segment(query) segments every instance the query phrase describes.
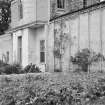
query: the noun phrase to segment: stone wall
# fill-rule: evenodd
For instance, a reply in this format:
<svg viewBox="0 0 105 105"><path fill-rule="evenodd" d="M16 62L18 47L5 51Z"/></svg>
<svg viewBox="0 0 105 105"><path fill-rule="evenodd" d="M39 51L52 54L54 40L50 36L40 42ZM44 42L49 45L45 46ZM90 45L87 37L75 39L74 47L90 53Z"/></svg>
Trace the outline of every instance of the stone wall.
<svg viewBox="0 0 105 105"><path fill-rule="evenodd" d="M62 70L71 70L69 69L73 67L72 66L70 60L70 56L75 56L76 52L85 48L87 48L94 52L103 54L105 57L105 35L104 37L105 32L104 27L105 29L105 19L104 21L105 15L105 7L101 6L103 5L98 5L97 7L93 7L88 9L85 9L81 11L70 14L60 18L56 19L52 21L51 20L50 26L49 37L49 45L54 45L53 46L49 46L49 48L47 48L51 51L49 53L51 61L49 60L50 67L51 65L51 62L55 62L52 65L53 66L58 69L61 65L62 66ZM59 45L60 41L64 48L61 50L60 50L62 54L62 57L61 62L56 56L55 58L54 53L52 57L52 52L55 48L57 49ZM97 62L97 64L93 64L91 67L91 69L97 70L101 70L105 68L105 62ZM63 34L63 38L62 40L60 39ZM56 40L59 42L57 46L56 41ZM54 41L51 41L51 37L53 39ZM52 42L53 44L50 43Z"/></svg>

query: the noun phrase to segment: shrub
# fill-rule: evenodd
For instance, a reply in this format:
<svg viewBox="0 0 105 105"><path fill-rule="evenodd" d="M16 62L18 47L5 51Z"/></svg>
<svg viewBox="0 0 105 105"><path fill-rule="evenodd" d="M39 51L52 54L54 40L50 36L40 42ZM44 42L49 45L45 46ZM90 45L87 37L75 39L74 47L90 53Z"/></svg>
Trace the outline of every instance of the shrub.
<svg viewBox="0 0 105 105"><path fill-rule="evenodd" d="M90 51L87 47L86 49L82 49L81 51L77 52L75 56L73 57L71 57L71 61L74 65L78 65L79 66L78 69L79 71L81 67L82 71L87 72L88 70L89 64L90 66L93 62L97 62L101 60L102 62L102 60L105 61L105 57L100 53L95 53L94 51Z"/></svg>
<svg viewBox="0 0 105 105"><path fill-rule="evenodd" d="M17 64L14 64L10 65L6 65L4 68L4 69L3 73L8 74L19 74L21 70L21 67Z"/></svg>
<svg viewBox="0 0 105 105"><path fill-rule="evenodd" d="M0 74L17 74L21 73L21 69L22 69L20 65L18 64L2 64L2 66L0 66Z"/></svg>
<svg viewBox="0 0 105 105"><path fill-rule="evenodd" d="M15 101L13 96L11 96L7 95L5 98L5 99L2 103L1 105L15 105L16 101Z"/></svg>
<svg viewBox="0 0 105 105"><path fill-rule="evenodd" d="M23 71L26 73L37 73L41 72L39 68L39 67L34 64L30 63L32 64L27 65L24 69Z"/></svg>
<svg viewBox="0 0 105 105"><path fill-rule="evenodd" d="M81 67L83 71L87 72L88 70L88 65L92 63L91 62L89 58L90 58L91 52L87 49L83 49L83 50L76 53L75 57L71 57L71 60L73 64L76 64Z"/></svg>

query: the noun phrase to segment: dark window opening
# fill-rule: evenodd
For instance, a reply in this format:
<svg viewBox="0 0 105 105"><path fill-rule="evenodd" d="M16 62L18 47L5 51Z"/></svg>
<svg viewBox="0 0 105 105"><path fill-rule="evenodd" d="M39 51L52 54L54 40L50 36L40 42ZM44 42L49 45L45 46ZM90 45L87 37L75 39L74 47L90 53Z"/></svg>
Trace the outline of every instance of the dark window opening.
<svg viewBox="0 0 105 105"><path fill-rule="evenodd" d="M41 40L40 43L40 62L43 63L45 62L45 40Z"/></svg>
<svg viewBox="0 0 105 105"><path fill-rule="evenodd" d="M19 0L19 19L22 19L23 17L23 5L21 0Z"/></svg>
<svg viewBox="0 0 105 105"><path fill-rule="evenodd" d="M57 0L57 8L64 9L65 5L65 0Z"/></svg>
<svg viewBox="0 0 105 105"><path fill-rule="evenodd" d="M6 52L7 58L7 63L9 63L9 51Z"/></svg>
<svg viewBox="0 0 105 105"><path fill-rule="evenodd" d="M84 8L87 6L87 0L83 0L83 4Z"/></svg>
<svg viewBox="0 0 105 105"><path fill-rule="evenodd" d="M40 62L43 63L45 62L45 52L40 52Z"/></svg>

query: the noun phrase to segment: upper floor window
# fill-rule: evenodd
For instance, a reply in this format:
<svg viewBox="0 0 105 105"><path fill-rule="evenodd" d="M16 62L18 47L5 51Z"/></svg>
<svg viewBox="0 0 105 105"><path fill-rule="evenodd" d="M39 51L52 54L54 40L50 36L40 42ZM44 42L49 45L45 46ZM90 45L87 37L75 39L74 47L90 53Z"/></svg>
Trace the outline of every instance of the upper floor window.
<svg viewBox="0 0 105 105"><path fill-rule="evenodd" d="M66 8L65 7L65 0L57 0L57 8L62 9Z"/></svg>
<svg viewBox="0 0 105 105"><path fill-rule="evenodd" d="M18 9L19 7L19 19L22 19L23 17L23 7L22 0L19 0Z"/></svg>
<svg viewBox="0 0 105 105"><path fill-rule="evenodd" d="M86 7L87 5L87 0L83 0L83 6Z"/></svg>

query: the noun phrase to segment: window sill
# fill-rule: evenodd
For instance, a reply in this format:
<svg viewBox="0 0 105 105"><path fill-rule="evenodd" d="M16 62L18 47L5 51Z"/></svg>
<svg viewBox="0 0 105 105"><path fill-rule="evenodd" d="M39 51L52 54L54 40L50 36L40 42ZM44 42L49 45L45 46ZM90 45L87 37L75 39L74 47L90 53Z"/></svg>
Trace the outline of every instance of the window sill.
<svg viewBox="0 0 105 105"><path fill-rule="evenodd" d="M65 10L66 9L58 8L55 10L64 12Z"/></svg>

